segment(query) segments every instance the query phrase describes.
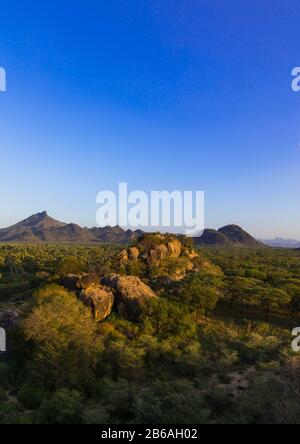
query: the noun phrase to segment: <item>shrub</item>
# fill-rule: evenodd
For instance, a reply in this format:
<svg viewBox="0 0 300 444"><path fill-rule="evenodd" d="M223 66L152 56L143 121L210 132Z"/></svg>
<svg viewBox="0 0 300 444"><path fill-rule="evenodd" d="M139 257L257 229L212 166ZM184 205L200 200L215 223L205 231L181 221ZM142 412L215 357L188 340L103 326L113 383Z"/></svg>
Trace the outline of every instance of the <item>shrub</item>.
<svg viewBox="0 0 300 444"><path fill-rule="evenodd" d="M17 397L18 395L18 400L22 403L25 408L31 410L35 410L39 408L46 395L45 391L36 387L32 386L28 384L23 384L18 392Z"/></svg>
<svg viewBox="0 0 300 444"><path fill-rule="evenodd" d="M41 406L39 413L39 422L46 424L78 424L82 423L82 400L81 396L77 391L73 390L62 389L53 393L50 399L44 401Z"/></svg>

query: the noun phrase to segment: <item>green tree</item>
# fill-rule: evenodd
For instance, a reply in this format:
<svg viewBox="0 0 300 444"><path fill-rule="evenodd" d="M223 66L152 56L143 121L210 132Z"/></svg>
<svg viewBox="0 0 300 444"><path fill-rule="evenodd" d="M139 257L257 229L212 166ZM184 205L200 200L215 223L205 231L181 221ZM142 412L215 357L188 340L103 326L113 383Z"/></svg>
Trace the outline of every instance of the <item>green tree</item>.
<svg viewBox="0 0 300 444"><path fill-rule="evenodd" d="M42 404L39 413L39 422L46 424L79 424L83 422L82 415L83 407L82 402L82 398L79 392L74 390L60 389L53 393L49 400L45 400Z"/></svg>
<svg viewBox="0 0 300 444"><path fill-rule="evenodd" d="M290 302L289 307L290 312L293 317L300 313L300 291L298 294L298 292L294 294Z"/></svg>
<svg viewBox="0 0 300 444"><path fill-rule="evenodd" d="M142 319L143 324L146 331L162 339L172 336L174 337L187 338L193 335L195 331L195 325L186 307L180 305L162 298L156 298L158 299L149 300L146 305L143 312Z"/></svg>
<svg viewBox="0 0 300 444"><path fill-rule="evenodd" d="M181 298L184 303L188 305L189 310L196 313L197 318L202 315L206 316L207 312L214 310L220 297L220 290L215 286L209 284L198 275L194 275L190 278L189 278L185 284L181 293Z"/></svg>
<svg viewBox="0 0 300 444"><path fill-rule="evenodd" d="M237 276L231 276L226 279L225 299L229 301L231 310L233 309L235 303L239 303L249 305L256 304L252 297L254 296L253 291L257 285L257 281L253 279Z"/></svg>
<svg viewBox="0 0 300 444"><path fill-rule="evenodd" d="M275 310L284 307L286 307L290 299L289 295L285 291L268 286L258 287L258 292L261 306L264 311L265 315L265 321L268 322L270 313Z"/></svg>
<svg viewBox="0 0 300 444"><path fill-rule="evenodd" d="M101 344L97 332L97 326L92 318L91 311L80 302L70 293L57 286L57 295L55 295L55 287L51 286L43 289L37 295L38 304L23 323L25 338L33 346L33 356L30 367L37 379L48 388L61 387L66 385L72 387L83 387L89 384L93 378L93 369L96 365L97 351Z"/></svg>
<svg viewBox="0 0 300 444"><path fill-rule="evenodd" d="M67 275L68 274L72 274L81 273L85 271L86 271L86 265L81 258L79 258L75 256L67 256L61 259L60 259L56 267L55 271L58 276L62 277Z"/></svg>

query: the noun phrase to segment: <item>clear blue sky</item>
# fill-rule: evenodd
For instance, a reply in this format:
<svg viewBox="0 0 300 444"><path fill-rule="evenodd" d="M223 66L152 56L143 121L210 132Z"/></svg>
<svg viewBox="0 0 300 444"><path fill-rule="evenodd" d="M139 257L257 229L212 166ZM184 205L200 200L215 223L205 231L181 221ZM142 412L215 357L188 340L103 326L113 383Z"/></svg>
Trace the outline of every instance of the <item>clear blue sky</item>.
<svg viewBox="0 0 300 444"><path fill-rule="evenodd" d="M22 1L12 0L0 4L0 65L7 70L8 92L0 94L0 227L7 226L33 213L47 209L54 218L83 225L95 225L96 195L100 190L115 189L119 182L127 181L131 190L204 190L206 194L206 226L219 227L228 223L237 223L258 237L282 236L300 238L300 95L291 90L291 69L300 65L300 0L223 0L80 0Z"/></svg>

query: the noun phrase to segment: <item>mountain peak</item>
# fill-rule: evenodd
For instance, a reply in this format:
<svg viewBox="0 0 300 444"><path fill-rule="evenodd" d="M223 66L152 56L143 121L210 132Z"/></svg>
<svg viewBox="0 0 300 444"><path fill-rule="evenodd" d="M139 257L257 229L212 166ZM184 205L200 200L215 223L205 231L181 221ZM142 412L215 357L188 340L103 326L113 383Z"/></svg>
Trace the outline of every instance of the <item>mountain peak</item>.
<svg viewBox="0 0 300 444"><path fill-rule="evenodd" d="M238 225L231 224L223 227L218 230L218 232L223 234L232 242L236 245L240 245L252 247L257 247L262 245L248 233Z"/></svg>
<svg viewBox="0 0 300 444"><path fill-rule="evenodd" d="M237 232L244 231L239 225L233 224L229 224L223 227L218 230L219 232L226 231L235 231Z"/></svg>
<svg viewBox="0 0 300 444"><path fill-rule="evenodd" d="M65 224L56 220L52 218L48 215L47 211L42 211L44 212L37 213L22 221L18 224L16 225L24 225L32 227L37 227L41 225L45 226L45 224L49 227L60 227L65 225Z"/></svg>
<svg viewBox="0 0 300 444"><path fill-rule="evenodd" d="M43 211L43 212L36 213L30 216L21 222L22 223L27 223L31 224L31 223L35 224L39 222L43 221L49 218L47 211Z"/></svg>

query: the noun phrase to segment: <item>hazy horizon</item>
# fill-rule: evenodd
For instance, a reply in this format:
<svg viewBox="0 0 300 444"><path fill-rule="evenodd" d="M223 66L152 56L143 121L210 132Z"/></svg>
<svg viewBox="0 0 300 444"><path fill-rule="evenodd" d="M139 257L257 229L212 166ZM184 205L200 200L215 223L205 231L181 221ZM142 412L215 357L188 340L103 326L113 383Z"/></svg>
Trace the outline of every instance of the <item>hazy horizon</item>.
<svg viewBox="0 0 300 444"><path fill-rule="evenodd" d="M7 227L43 210L56 219L85 226L96 226L96 196L100 190L115 190L119 182L127 182L131 190L204 190L206 198L205 228L217 228L236 223L256 238L271 239L276 237L300 239L299 171L300 163L300 127L299 122L300 94L291 91L292 69L300 64L299 46L300 30L298 21L300 4L295 0L285 4L278 0L258 2L228 0L225 5L218 1L133 0L106 2L92 0L84 5L78 1L47 2L41 6L31 0L22 3L13 0L1 7L2 24L0 30L0 64L7 72L7 92L0 94L0 138L1 162L0 166L1 204L0 228Z"/></svg>

